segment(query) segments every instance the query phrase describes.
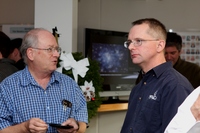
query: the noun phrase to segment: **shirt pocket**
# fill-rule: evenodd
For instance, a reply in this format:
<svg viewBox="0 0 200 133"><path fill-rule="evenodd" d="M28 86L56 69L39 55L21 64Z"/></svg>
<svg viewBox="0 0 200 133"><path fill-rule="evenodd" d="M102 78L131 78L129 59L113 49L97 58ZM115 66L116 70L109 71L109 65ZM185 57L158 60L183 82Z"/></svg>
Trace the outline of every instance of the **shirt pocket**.
<svg viewBox="0 0 200 133"><path fill-rule="evenodd" d="M142 110L144 117L143 119L145 119L147 123L146 124L148 125L147 128L148 131L152 131L153 132L159 130L160 126L162 121L161 116L160 101L158 97L157 98L153 97L155 98L152 97L152 98L149 97L143 109Z"/></svg>

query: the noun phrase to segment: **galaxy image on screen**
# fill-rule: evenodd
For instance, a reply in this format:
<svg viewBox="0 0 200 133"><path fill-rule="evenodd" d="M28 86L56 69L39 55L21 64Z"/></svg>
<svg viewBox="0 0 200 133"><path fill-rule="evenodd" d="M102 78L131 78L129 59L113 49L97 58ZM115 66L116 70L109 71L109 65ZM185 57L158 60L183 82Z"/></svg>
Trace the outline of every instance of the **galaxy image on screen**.
<svg viewBox="0 0 200 133"><path fill-rule="evenodd" d="M100 64L100 72L103 73L107 73L120 74L127 73L128 71L128 62L129 58L130 58L128 49L126 49L123 45L119 44L111 44L97 43L93 43L92 46L92 59L98 61Z"/></svg>

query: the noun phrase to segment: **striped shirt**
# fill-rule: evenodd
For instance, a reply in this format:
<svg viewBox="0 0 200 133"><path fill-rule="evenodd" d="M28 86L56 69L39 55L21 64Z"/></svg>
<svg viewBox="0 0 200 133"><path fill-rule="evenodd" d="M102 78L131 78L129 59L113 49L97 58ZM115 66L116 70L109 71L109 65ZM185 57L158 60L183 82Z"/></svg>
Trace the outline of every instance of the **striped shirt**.
<svg viewBox="0 0 200 133"><path fill-rule="evenodd" d="M73 118L78 121L82 121L83 122L88 123L87 103L86 103L85 99L81 90L74 80L67 76L58 72L54 71L48 84L46 89L43 89L34 79L26 66L26 68L13 74L3 81L0 85L0 130L9 126L21 123L28 120L32 118L39 118L48 123L62 123L68 119L69 117ZM72 103L72 107L67 107L62 104L63 99L69 101ZM47 133L53 133L57 132L56 129L49 126Z"/></svg>

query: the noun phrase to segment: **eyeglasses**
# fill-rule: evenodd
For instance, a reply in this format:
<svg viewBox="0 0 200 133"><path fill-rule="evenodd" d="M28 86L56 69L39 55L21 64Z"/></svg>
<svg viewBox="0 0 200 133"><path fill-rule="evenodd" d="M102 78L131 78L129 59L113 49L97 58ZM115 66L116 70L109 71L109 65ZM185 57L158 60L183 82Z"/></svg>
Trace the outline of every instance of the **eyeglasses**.
<svg viewBox="0 0 200 133"><path fill-rule="evenodd" d="M61 52L61 48L59 47L52 47L45 49L41 48L37 48L31 47L34 49L40 50L44 50L51 54L56 51L60 54Z"/></svg>
<svg viewBox="0 0 200 133"><path fill-rule="evenodd" d="M158 39L154 40L145 40L141 39L137 39L135 40L128 40L124 42L124 47L127 48L129 47L131 43L136 47L143 45L142 44L142 42L149 41L158 41Z"/></svg>

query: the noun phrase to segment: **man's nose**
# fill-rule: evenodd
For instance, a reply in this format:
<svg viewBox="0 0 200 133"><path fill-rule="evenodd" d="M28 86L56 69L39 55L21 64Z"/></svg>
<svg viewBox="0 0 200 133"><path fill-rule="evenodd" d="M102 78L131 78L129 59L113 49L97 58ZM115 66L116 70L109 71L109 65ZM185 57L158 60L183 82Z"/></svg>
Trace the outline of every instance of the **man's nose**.
<svg viewBox="0 0 200 133"><path fill-rule="evenodd" d="M172 59L171 55L169 54L165 54L165 57L167 61Z"/></svg>

